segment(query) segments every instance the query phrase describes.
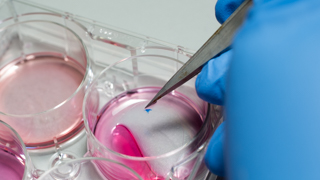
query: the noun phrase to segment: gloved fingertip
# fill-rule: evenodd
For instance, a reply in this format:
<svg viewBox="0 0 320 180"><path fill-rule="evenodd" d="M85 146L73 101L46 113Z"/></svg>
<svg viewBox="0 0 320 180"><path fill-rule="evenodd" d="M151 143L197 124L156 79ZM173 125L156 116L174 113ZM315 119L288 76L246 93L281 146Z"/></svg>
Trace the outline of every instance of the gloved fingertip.
<svg viewBox="0 0 320 180"><path fill-rule="evenodd" d="M235 10L241 5L244 0L218 0L215 7L215 11L216 17L219 23L224 23Z"/></svg>
<svg viewBox="0 0 320 180"><path fill-rule="evenodd" d="M203 67L201 71L197 77L195 84L196 90L197 93L200 98L212 104L221 105L225 104L224 103L225 81L227 73L231 59L232 54L232 50L228 50L222 54L208 61Z"/></svg>
<svg viewBox="0 0 320 180"><path fill-rule="evenodd" d="M212 104L221 105L223 105L223 97L221 91L222 88L219 83L221 81L220 76L212 76L213 72L214 61L216 61L213 59L209 61L203 66L203 67L201 72L199 74L196 79L195 85L197 94L200 98Z"/></svg>
<svg viewBox="0 0 320 180"><path fill-rule="evenodd" d="M223 156L223 152L224 132L224 123L222 123L217 129L212 137L208 146L208 148L204 158L205 158L205 161L206 165L210 171L219 176L225 176L224 160Z"/></svg>

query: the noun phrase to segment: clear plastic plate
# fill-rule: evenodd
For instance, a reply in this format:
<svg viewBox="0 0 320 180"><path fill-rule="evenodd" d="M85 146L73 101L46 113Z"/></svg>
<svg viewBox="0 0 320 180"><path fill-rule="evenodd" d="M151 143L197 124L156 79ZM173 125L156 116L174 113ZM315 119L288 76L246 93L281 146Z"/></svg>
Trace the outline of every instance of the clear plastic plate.
<svg viewBox="0 0 320 180"><path fill-rule="evenodd" d="M81 40L85 46L89 60L91 65L90 70L90 77L94 78L105 68L114 63L129 57L143 55L156 55L178 60L185 63L191 57L194 51L172 44L164 42L148 37L141 35L134 34L129 31L120 29L88 19L54 9L23 1L16 1L2 0L0 3L0 29L16 23L23 23L27 21L46 21L66 27L75 33ZM68 160L83 157L87 150L85 131L81 129L71 137L66 140L61 141L52 137L52 145L44 148L29 148L28 151L31 157L33 163L38 170L47 170L56 164L52 162L64 161L64 157ZM50 42L55 46L59 46L53 42L61 42L61 37L57 34L66 33L48 27L41 30L46 36L45 41ZM12 41L12 37L5 35L9 33L4 31L0 33L0 60L2 60ZM32 47L34 40L44 41L37 33L28 33L28 39L20 39L20 45L25 52L28 51L28 47ZM211 106L211 111L210 118L214 130L222 120L221 106ZM170 65L164 65L155 61L152 66L159 66L161 73L171 72L172 70L176 70L180 66ZM63 47L66 53L70 51L71 45L67 45ZM207 174L209 178L209 171Z"/></svg>

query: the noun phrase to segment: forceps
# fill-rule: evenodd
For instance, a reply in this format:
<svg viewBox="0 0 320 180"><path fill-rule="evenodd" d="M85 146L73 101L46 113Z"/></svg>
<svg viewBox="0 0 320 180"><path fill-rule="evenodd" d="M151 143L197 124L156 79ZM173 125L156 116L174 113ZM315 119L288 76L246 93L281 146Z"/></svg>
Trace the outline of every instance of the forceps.
<svg viewBox="0 0 320 180"><path fill-rule="evenodd" d="M247 11L252 4L252 0L245 0L236 10L206 42L171 78L162 88L148 104L145 108L147 108L161 98L184 83L189 80L200 72L204 64L211 59L222 52L228 47L230 46L235 32L239 27L242 23L246 15Z"/></svg>

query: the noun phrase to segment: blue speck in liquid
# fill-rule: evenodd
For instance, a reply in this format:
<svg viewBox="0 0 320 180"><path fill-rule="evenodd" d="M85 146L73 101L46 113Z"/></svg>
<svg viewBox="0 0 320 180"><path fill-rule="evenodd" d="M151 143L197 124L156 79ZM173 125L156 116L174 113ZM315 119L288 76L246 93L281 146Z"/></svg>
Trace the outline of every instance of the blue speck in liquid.
<svg viewBox="0 0 320 180"><path fill-rule="evenodd" d="M151 110L152 109L145 109L145 110L148 114Z"/></svg>

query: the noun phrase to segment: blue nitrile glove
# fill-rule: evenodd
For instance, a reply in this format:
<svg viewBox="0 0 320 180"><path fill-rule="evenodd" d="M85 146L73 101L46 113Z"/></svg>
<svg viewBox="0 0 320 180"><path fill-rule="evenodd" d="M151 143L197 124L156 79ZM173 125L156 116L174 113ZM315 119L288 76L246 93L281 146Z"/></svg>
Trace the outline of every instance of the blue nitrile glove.
<svg viewBox="0 0 320 180"><path fill-rule="evenodd" d="M196 88L198 96L204 100L210 103L220 105L224 104L225 80L227 72L229 67L230 59L232 55L232 50L230 50L214 58L206 63L196 79ZM222 23L239 7L244 0L218 0L215 8L216 16L217 20Z"/></svg>
<svg viewBox="0 0 320 180"><path fill-rule="evenodd" d="M199 96L202 99L213 104L223 105L224 103L225 86L226 76L229 66L230 61L232 54L232 50L229 50L205 64L202 70L198 76L196 82L196 89ZM209 169L215 174L220 176L224 176L224 172L223 147L223 142L224 136L223 131L224 125L220 125L214 134L209 145L205 158L206 164ZM222 23L233 13L244 0L219 0L216 5L216 15L218 22Z"/></svg>
<svg viewBox="0 0 320 180"><path fill-rule="evenodd" d="M198 96L204 100L212 104L223 105L225 90L225 80L227 72L229 68L230 61L232 54L232 50L230 50L213 59L207 62L203 67L196 80L196 88Z"/></svg>
<svg viewBox="0 0 320 180"><path fill-rule="evenodd" d="M215 10L216 18L220 24L224 23L229 17L244 1L245 0L218 0L216 4Z"/></svg>
<svg viewBox="0 0 320 180"><path fill-rule="evenodd" d="M320 0L256 0L247 20L233 42L233 55L230 66L226 91L226 149L225 153L228 179L269 180L320 179L320 144L319 140L320 134L320 40Z"/></svg>
<svg viewBox="0 0 320 180"><path fill-rule="evenodd" d="M294 179L320 179L320 144L317 140L320 136L320 112L318 108L320 104L320 85L318 81L320 77L320 1L316 0L255 0L254 5L245 23L235 38L233 45L233 53L229 71L226 92L226 123L225 160L226 174L228 179L268 180L273 179L289 180ZM211 142L206 157L210 154Z"/></svg>

